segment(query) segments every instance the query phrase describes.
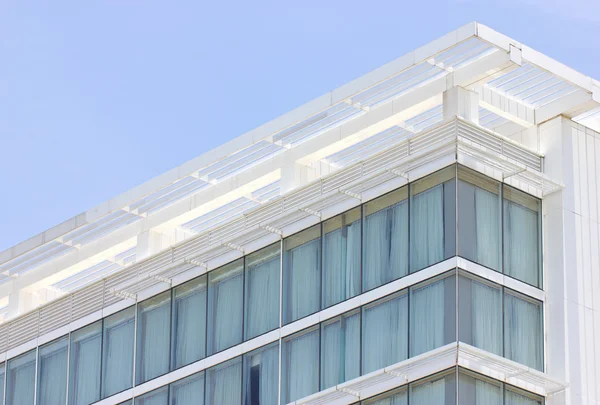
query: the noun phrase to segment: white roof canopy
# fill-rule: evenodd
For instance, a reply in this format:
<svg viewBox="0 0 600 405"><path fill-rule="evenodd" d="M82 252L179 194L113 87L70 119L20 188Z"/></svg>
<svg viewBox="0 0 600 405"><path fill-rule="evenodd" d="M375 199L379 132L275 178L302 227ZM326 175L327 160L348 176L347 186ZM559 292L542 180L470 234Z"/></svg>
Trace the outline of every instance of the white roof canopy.
<svg viewBox="0 0 600 405"><path fill-rule="evenodd" d="M40 304L95 282L168 247L215 229L309 182L349 167L403 142L444 122L441 97L445 91L459 85L479 94L479 126L503 135L531 127L559 115L565 115L588 125L600 124L600 83L520 43L477 23L470 23L434 41L174 169L0 253L0 303L16 291L40 295ZM10 316L19 315L12 310Z"/></svg>

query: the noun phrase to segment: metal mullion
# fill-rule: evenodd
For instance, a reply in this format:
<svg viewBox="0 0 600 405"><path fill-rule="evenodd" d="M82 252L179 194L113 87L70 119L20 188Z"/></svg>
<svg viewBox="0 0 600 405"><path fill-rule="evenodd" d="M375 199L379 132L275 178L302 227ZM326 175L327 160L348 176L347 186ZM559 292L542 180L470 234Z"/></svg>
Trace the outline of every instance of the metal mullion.
<svg viewBox="0 0 600 405"><path fill-rule="evenodd" d="M70 371L71 341L71 333L70 331L67 335L68 340L67 345L67 360L66 383L66 387L65 404L68 405L69 395L69 391Z"/></svg>
<svg viewBox="0 0 600 405"><path fill-rule="evenodd" d="M8 360L5 360L4 365L5 370L4 375L4 388L3 393L2 404L5 404L6 402L7 381L8 369Z"/></svg>
<svg viewBox="0 0 600 405"><path fill-rule="evenodd" d="M242 258L242 309L241 307L242 314L241 335L241 339L240 343L245 342L245 326L246 318L245 320L246 298L246 254Z"/></svg>
<svg viewBox="0 0 600 405"><path fill-rule="evenodd" d="M133 367L132 384L131 388L136 386L136 377L137 369L136 371L137 355L137 348L138 326L138 301L136 296L136 302L134 308L135 308L134 323L134 338L133 345L134 343L133 354Z"/></svg>
<svg viewBox="0 0 600 405"><path fill-rule="evenodd" d="M100 319L100 346L101 344L100 350L100 380L98 397L101 401L102 397L102 391L104 380L103 376L104 374L104 369L103 371L104 363L104 324L105 318Z"/></svg>
<svg viewBox="0 0 600 405"><path fill-rule="evenodd" d="M39 363L39 345L37 345L35 350L36 350L35 368L34 387L34 405L38 404L37 403L37 392L39 383L38 379L39 375L39 369L38 371Z"/></svg>
<svg viewBox="0 0 600 405"><path fill-rule="evenodd" d="M278 349L278 361L279 359L278 368L278 400L277 405L281 404L281 396L282 374L282 344L281 331L283 320L283 253L283 246L284 242L282 237L280 237L280 263L279 298L279 326Z"/></svg>

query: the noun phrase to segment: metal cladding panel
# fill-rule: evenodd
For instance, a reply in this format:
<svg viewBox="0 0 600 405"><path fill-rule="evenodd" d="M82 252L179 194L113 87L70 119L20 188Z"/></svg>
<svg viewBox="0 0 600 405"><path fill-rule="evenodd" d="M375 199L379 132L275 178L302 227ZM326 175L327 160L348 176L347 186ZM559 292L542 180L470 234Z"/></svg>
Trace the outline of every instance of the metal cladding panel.
<svg viewBox="0 0 600 405"><path fill-rule="evenodd" d="M72 311L72 303L73 297L69 295L45 306L40 309L40 319L39 334L41 335L71 323Z"/></svg>
<svg viewBox="0 0 600 405"><path fill-rule="evenodd" d="M102 309L104 305L103 297L105 281L101 280L84 288L72 294L72 320L76 320Z"/></svg>
<svg viewBox="0 0 600 405"><path fill-rule="evenodd" d="M8 348L11 349L38 337L40 321L40 311L37 310L9 322L8 344Z"/></svg>

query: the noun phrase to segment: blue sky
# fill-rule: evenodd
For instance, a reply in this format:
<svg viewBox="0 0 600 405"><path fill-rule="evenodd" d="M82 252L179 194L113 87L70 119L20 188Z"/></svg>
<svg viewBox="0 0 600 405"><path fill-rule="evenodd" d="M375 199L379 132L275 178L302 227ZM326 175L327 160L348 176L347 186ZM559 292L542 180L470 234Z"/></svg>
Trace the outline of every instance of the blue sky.
<svg viewBox="0 0 600 405"><path fill-rule="evenodd" d="M0 224L0 251L86 210L263 123L475 19L587 74L600 79L600 2L596 0L513 0L381 1L328 0L228 2L135 0L38 1L4 0L0 3Z"/></svg>

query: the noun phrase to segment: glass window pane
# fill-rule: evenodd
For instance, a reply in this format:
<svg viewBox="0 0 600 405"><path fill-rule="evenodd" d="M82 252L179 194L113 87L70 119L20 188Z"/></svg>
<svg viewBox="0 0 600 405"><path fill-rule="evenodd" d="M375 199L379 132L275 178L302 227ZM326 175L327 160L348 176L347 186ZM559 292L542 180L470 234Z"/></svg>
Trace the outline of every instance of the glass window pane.
<svg viewBox="0 0 600 405"><path fill-rule="evenodd" d="M506 390L505 395L505 405L542 405L543 399L523 391L511 388Z"/></svg>
<svg viewBox="0 0 600 405"><path fill-rule="evenodd" d="M178 381L171 384L170 389L170 405L204 405L204 372L200 372Z"/></svg>
<svg viewBox="0 0 600 405"><path fill-rule="evenodd" d="M319 390L318 370L319 364L319 329L317 327L301 332L285 339L283 343L282 352L282 404L286 404L314 393Z"/></svg>
<svg viewBox="0 0 600 405"><path fill-rule="evenodd" d="M206 377L206 405L237 405L241 404L242 388L242 359L239 357L208 369Z"/></svg>
<svg viewBox="0 0 600 405"><path fill-rule="evenodd" d="M502 356L502 295L501 288L483 280L463 276L459 276L459 341L466 343L495 354Z"/></svg>
<svg viewBox="0 0 600 405"><path fill-rule="evenodd" d="M418 382L410 385L409 390L410 405L452 405L456 404L456 381L455 372L453 371L443 376L436 376L422 382Z"/></svg>
<svg viewBox="0 0 600 405"><path fill-rule="evenodd" d="M289 323L318 311L320 306L320 225L317 225L284 240L284 268L283 275L284 323Z"/></svg>
<svg viewBox="0 0 600 405"><path fill-rule="evenodd" d="M128 400L119 404L117 405L132 405L133 401L134 400Z"/></svg>
<svg viewBox="0 0 600 405"><path fill-rule="evenodd" d="M33 350L8 361L6 403L6 405L32 405L34 402L34 388L36 361L36 350Z"/></svg>
<svg viewBox="0 0 600 405"><path fill-rule="evenodd" d="M5 370L5 364L3 363L4 364L0 364L0 398L2 398L2 400L0 400L0 403L3 403L4 394Z"/></svg>
<svg viewBox="0 0 600 405"><path fill-rule="evenodd" d="M460 370L459 379L459 401L460 405L503 405L503 388L501 383L488 379L484 379L469 372Z"/></svg>
<svg viewBox="0 0 600 405"><path fill-rule="evenodd" d="M131 307L104 319L103 335L102 382L102 399L132 387L133 361L135 307Z"/></svg>
<svg viewBox="0 0 600 405"><path fill-rule="evenodd" d="M361 402L362 405L408 405L408 395L406 387L399 390L395 390L391 392L382 394L377 396L372 399Z"/></svg>
<svg viewBox="0 0 600 405"><path fill-rule="evenodd" d="M363 291L369 290L401 277L408 273L408 186L395 191L369 202L364 205L364 233L363 237L364 253L363 259L364 263L363 269Z"/></svg>
<svg viewBox="0 0 600 405"><path fill-rule="evenodd" d="M459 255L473 261L498 271L501 271L501 252L502 248L501 237L501 183L463 167L459 167L458 202Z"/></svg>
<svg viewBox="0 0 600 405"><path fill-rule="evenodd" d="M206 283L207 277L204 275L183 284L173 289L173 293L172 360L173 369L179 368L201 359L205 357L206 345L206 306L207 294Z"/></svg>
<svg viewBox="0 0 600 405"><path fill-rule="evenodd" d="M277 243L247 256L245 264L246 265L245 284L245 298L246 302L244 308L246 316L244 323L245 327L245 340L249 339L275 329L279 326L280 274L280 253L281 245Z"/></svg>
<svg viewBox="0 0 600 405"><path fill-rule="evenodd" d="M441 279L436 279L411 287L410 303L411 311L411 357L437 348L449 343L456 341L456 328L455 321L456 295L455 274Z"/></svg>
<svg viewBox="0 0 600 405"><path fill-rule="evenodd" d="M322 307L325 308L350 298L360 293L361 249L361 208L359 207L324 222L323 230L322 299Z"/></svg>
<svg viewBox="0 0 600 405"><path fill-rule="evenodd" d="M539 200L522 192L506 186L503 193L504 197L504 270L506 274L534 286L541 287L540 254L540 226L541 204Z"/></svg>
<svg viewBox="0 0 600 405"><path fill-rule="evenodd" d="M362 371L363 375L401 361L407 359L408 355L408 294L402 292L385 298L363 307L362 320Z"/></svg>
<svg viewBox="0 0 600 405"><path fill-rule="evenodd" d="M168 397L168 387L163 387L142 395L135 398L134 405L167 405Z"/></svg>
<svg viewBox="0 0 600 405"><path fill-rule="evenodd" d="M243 379L244 383L243 400L243 405L277 405L278 393L279 351L279 345L277 342L264 347L244 355L244 370Z"/></svg>
<svg viewBox="0 0 600 405"><path fill-rule="evenodd" d="M36 404L41 405L64 405L66 400L67 378L68 338L66 336L58 340L45 345L39 348L37 400Z"/></svg>
<svg viewBox="0 0 600 405"><path fill-rule="evenodd" d="M512 292L504 294L505 350L505 357L538 370L542 371L543 367L542 311L541 304L533 300Z"/></svg>
<svg viewBox="0 0 600 405"><path fill-rule="evenodd" d="M102 320L71 333L71 338L69 364L69 405L87 405L100 399L101 352L102 344Z"/></svg>
<svg viewBox="0 0 600 405"><path fill-rule="evenodd" d="M455 255L455 241L456 225L455 198L456 194L455 183L455 166L451 166L415 182L410 185L410 228L411 254L410 258L411 272L418 271Z"/></svg>
<svg viewBox="0 0 600 405"><path fill-rule="evenodd" d="M356 311L326 322L321 325L321 390L331 387L360 376L360 312Z"/></svg>
<svg viewBox="0 0 600 405"><path fill-rule="evenodd" d="M136 384L139 384L166 373L169 371L169 361L171 314L171 292L170 290L151 298L138 304L138 311L136 371Z"/></svg>
<svg viewBox="0 0 600 405"><path fill-rule="evenodd" d="M208 353L213 354L242 342L243 294L243 259L241 259L215 270L210 272L208 278L209 283L208 290Z"/></svg>

